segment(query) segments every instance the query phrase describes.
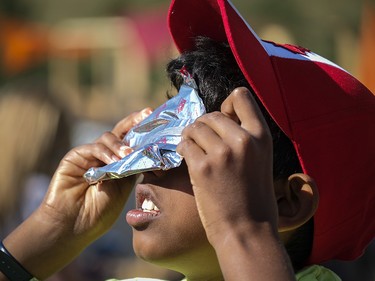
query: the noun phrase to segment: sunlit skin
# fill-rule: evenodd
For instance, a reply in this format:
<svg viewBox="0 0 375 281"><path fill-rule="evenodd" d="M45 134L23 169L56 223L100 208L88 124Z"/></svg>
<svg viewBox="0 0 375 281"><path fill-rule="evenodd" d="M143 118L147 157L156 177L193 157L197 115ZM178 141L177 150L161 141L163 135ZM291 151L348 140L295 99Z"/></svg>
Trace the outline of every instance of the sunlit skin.
<svg viewBox="0 0 375 281"><path fill-rule="evenodd" d="M127 215L127 221L133 228L133 247L137 256L152 263L180 272L186 276L189 276L189 280L219 280L223 279L218 260L214 249L208 240L203 226L199 216L186 164L184 161L179 168L167 171L145 172L142 182L136 186L136 209L130 211ZM305 221L307 217L301 218L299 224L287 224L285 216L279 219L279 233L281 240L285 243L289 239L292 232ZM279 180L274 183L276 198L285 198L284 188L287 180ZM149 199L158 207L159 211L151 212L143 212L141 206L145 198ZM285 202L281 202L279 207L285 213L291 213L290 207L284 206ZM302 189L301 196L307 196L306 201L310 201L311 191ZM308 181L309 177L305 175L300 174L292 176ZM305 208L312 208L308 204Z"/></svg>
<svg viewBox="0 0 375 281"><path fill-rule="evenodd" d="M265 216L277 217L267 212L273 212L271 207L265 208L264 202L276 209L274 195L282 204L280 214L288 213L288 219L282 216L279 221L280 235L282 240L287 240L292 232L313 214L313 206L306 204L306 212L301 212L300 217L289 210L294 208L291 203L285 204L289 200L282 200L288 192L288 180L280 181L271 184L267 183L272 189L266 190L254 191L254 198L264 197L265 201L254 201L250 199L252 177L256 177L257 184L261 184L259 167L270 164L267 150L259 150L261 153L256 161L248 160L257 156L258 151L250 150L249 145L250 138L244 126L248 126L247 130L252 130L254 135L261 140L265 137L264 126L256 122L242 126L238 125L245 119L246 113L233 111L233 100L223 104L222 111L205 115L183 132L184 140L178 149L186 158L186 150L188 145L189 153L195 153L193 157L187 159L191 164L188 169L184 162L181 167L165 172L145 173L143 182L136 187L137 201L137 211L130 211L127 216L128 223L133 227L133 244L136 254L146 260L181 272L191 280L207 280L212 279L219 280L223 278L216 253L213 247L217 243L215 236L222 236L219 229L225 230L227 222L246 226L249 215L261 225ZM142 215L140 210L144 198L151 200L160 210ZM212 189L202 206L208 210L201 210L197 204L197 193L206 191ZM203 228L202 221L203 215L198 212L210 213L210 221L214 216L214 222L205 221L207 226ZM237 107L246 93L237 91ZM259 172L255 175L249 172L252 168ZM271 179L264 174L263 179ZM252 213L248 213L250 209L255 209ZM268 146L266 142L260 145ZM222 201L223 195L227 201ZM233 191L234 187L239 190Z"/></svg>
<svg viewBox="0 0 375 281"><path fill-rule="evenodd" d="M139 211L130 211L127 215L127 221L133 228L133 247L136 254L140 257L154 263L180 272L194 279L195 275L199 275L202 280L208 280L214 276L222 276L214 249L209 243L199 216L187 168L184 162L179 168L173 169L165 172L161 171L151 172L145 173L142 183L136 186L136 195L137 209L140 209L144 198L149 198L161 210L155 214L143 212L145 218L139 218ZM207 266L200 266L203 264Z"/></svg>
<svg viewBox="0 0 375 281"><path fill-rule="evenodd" d="M68 152L61 161L54 175L45 198L37 210L25 221L3 240L4 244L16 259L32 274L40 279L44 279L56 272L76 257L92 242L109 230L120 214L130 194L135 181L135 176L116 181L111 181L90 185L84 180L83 175L88 168L102 166L118 160L125 154L131 153L131 148L124 146L122 140L125 134L134 126L151 113L151 108L145 108L144 110L131 114L116 124L111 132L106 132L93 143L77 147ZM8 280L1 272L0 280Z"/></svg>
<svg viewBox="0 0 375 281"><path fill-rule="evenodd" d="M238 88L232 92L222 105L221 111L204 115L183 131L183 138L176 151L184 157L182 167L163 172L145 172L142 182L136 186L137 208L127 213L127 220L134 230L134 249L137 255L148 261L183 273L190 280L294 280L294 274L285 250L279 241L311 217L315 211L317 199L313 182L307 175L294 175L287 179L274 183L272 179L272 141L267 125L254 100L246 88ZM120 214L135 182L135 177L89 185L82 176L87 169L109 164L132 151L122 143L123 136L136 124L150 113L150 108L129 116L120 121L111 132L106 132L93 143L74 148L63 158L53 178L43 203L33 214L4 240L4 244L17 260L36 277L44 279L59 270L77 256L91 243L109 230ZM159 209L145 214L139 209L145 199L150 199ZM0 273L0 281L7 279Z"/></svg>

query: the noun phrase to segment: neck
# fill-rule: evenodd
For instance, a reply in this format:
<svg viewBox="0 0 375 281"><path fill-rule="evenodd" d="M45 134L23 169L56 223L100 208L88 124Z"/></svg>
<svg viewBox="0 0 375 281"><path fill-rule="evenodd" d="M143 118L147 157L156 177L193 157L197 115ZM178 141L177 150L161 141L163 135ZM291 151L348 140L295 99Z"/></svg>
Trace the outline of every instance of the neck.
<svg viewBox="0 0 375 281"><path fill-rule="evenodd" d="M216 255L215 251L211 247L208 249L202 250L201 248L199 252L191 253L186 253L182 256L174 257L162 261L152 262L158 265L180 273L184 275L186 281L220 281L224 280Z"/></svg>

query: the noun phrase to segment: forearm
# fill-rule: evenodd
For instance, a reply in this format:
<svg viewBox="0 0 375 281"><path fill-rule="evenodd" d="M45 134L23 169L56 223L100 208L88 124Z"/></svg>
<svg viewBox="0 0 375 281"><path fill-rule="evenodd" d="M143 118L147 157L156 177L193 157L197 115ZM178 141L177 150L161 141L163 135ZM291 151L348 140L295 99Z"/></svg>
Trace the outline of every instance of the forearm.
<svg viewBox="0 0 375 281"><path fill-rule="evenodd" d="M213 245L217 254L221 269L225 280L260 280L264 281L271 280L284 280L286 281L295 280L294 273L288 256L282 244L279 240L277 234L266 223L262 226L258 227L255 232L253 226L249 227L246 224L234 227L227 231L220 233L226 233L216 240Z"/></svg>
<svg viewBox="0 0 375 281"><path fill-rule="evenodd" d="M29 272L38 279L43 280L59 270L75 258L89 243L89 241L81 241L74 239L72 233L68 233L59 226L58 222L52 223L39 213L35 212L7 237L3 241L4 245L14 258ZM0 280L9 280L0 274Z"/></svg>

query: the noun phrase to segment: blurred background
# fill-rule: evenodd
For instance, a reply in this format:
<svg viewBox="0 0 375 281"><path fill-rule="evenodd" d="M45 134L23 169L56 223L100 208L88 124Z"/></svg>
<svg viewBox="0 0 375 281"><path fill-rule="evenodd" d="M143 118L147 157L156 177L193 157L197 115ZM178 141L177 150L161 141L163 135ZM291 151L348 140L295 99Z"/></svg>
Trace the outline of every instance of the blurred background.
<svg viewBox="0 0 375 281"><path fill-rule="evenodd" d="M148 106L156 107L165 100L165 92L170 88L164 72L165 63L177 54L173 46L165 23L170 0L0 0L0 152L0 237L4 237L36 208L48 186L49 181L60 159L71 147L92 141L114 125L118 120L132 112ZM290 43L306 47L344 67L375 93L375 0L317 0L313 1L295 0L232 0L234 4L262 38L281 43ZM125 278L137 276L150 276L174 280L181 277L176 273L159 269L135 258L132 251L130 227L125 223L125 213L135 204L131 199L114 228L90 247L76 260L62 271L49 278L50 281L65 280L104 280L108 278ZM327 264L346 280L375 281L375 248L372 244L363 257L354 263L334 262Z"/></svg>

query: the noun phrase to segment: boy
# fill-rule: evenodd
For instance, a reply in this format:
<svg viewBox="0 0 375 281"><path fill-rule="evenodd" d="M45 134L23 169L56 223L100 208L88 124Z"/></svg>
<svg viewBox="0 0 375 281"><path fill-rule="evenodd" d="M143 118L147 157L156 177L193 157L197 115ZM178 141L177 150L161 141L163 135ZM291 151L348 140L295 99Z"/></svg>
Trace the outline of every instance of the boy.
<svg viewBox="0 0 375 281"><path fill-rule="evenodd" d="M208 112L185 130L177 152L184 156L186 165L171 170L144 173L142 182L136 186L137 209L127 213L127 221L133 228L133 243L136 254L145 260L183 273L188 280L294 280L294 271L280 241L284 242L291 253L297 242L304 246L303 250L290 256L299 280L311 280L313 276L320 280L338 280L334 274L324 268L313 266L300 271L302 266L335 258L350 259L357 257L374 236L374 194L368 174L374 169L372 144L375 136L370 122L374 120L374 98L361 84L341 69L301 48L275 45L259 41L228 1L176 0L171 5L169 20L172 36L183 55L169 64L168 69L171 79L178 89L181 82L175 72L184 65L193 74ZM43 203L35 213L4 240L4 245L23 266L36 277L45 278L67 263L90 243L106 231L116 219L128 197L135 178L131 177L90 186L81 178L88 168L113 162L132 150L120 142L124 134L151 111L146 109L126 118L94 143L74 149L62 160ZM251 89L260 102L260 110L247 88ZM150 210L140 210L145 200L152 203L147 204ZM318 188L320 200L318 207Z"/></svg>

